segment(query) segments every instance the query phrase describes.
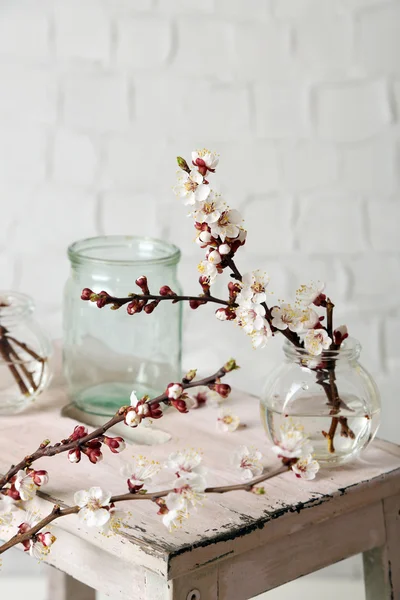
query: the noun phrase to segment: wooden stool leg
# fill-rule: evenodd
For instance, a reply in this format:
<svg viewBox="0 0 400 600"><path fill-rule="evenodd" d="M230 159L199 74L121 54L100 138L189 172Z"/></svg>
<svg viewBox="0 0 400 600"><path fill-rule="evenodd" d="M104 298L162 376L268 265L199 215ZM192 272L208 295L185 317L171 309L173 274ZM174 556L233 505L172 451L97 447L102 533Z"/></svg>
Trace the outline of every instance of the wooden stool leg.
<svg viewBox="0 0 400 600"><path fill-rule="evenodd" d="M68 575L54 568L50 568L47 576L48 580L47 585L47 596L48 600L96 600L96 591Z"/></svg>
<svg viewBox="0 0 400 600"><path fill-rule="evenodd" d="M383 501L383 506L386 534L386 544L382 547L373 549L363 554L365 587L366 591L366 600L400 600L400 496L396 496L388 498Z"/></svg>

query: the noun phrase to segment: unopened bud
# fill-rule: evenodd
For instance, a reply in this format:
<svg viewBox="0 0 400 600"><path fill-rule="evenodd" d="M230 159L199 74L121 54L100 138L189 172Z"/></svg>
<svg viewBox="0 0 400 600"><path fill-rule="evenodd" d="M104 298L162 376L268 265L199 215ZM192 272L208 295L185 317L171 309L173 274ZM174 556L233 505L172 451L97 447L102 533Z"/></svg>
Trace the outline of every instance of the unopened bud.
<svg viewBox="0 0 400 600"><path fill-rule="evenodd" d="M143 275L138 278L137 278L135 282L138 287L140 287L144 295L145 294L149 294L149 290L148 286L147 277Z"/></svg>
<svg viewBox="0 0 400 600"><path fill-rule="evenodd" d="M185 400L179 399L175 400L171 400L171 404L180 412L183 413L187 413L188 411L188 409Z"/></svg>
<svg viewBox="0 0 400 600"><path fill-rule="evenodd" d="M183 380L184 383L188 383L190 382L196 377L197 371L196 369L191 369L193 370L189 370L184 377Z"/></svg>
<svg viewBox="0 0 400 600"><path fill-rule="evenodd" d="M198 308L200 306L206 303L206 301L202 301L201 299L197 300L198 299L193 299L189 300L189 306L194 310Z"/></svg>
<svg viewBox="0 0 400 600"><path fill-rule="evenodd" d="M72 463L76 463L80 462L81 458L81 452L79 448L74 448L76 449L73 449L68 452L68 460Z"/></svg>
<svg viewBox="0 0 400 600"><path fill-rule="evenodd" d="M93 291L92 290L88 288L84 288L82 291L81 295L81 299L86 301L90 300L92 295L93 295Z"/></svg>
<svg viewBox="0 0 400 600"><path fill-rule="evenodd" d="M185 171L189 173L190 171L190 169L185 159L179 156L177 158L177 163L180 168Z"/></svg>
<svg viewBox="0 0 400 600"><path fill-rule="evenodd" d="M229 297L231 301L235 301L238 294L241 290L241 285L237 282L232 282L232 281L228 283Z"/></svg>
<svg viewBox="0 0 400 600"><path fill-rule="evenodd" d="M227 384L217 383L208 387L218 393L222 398L227 398L231 391L231 387Z"/></svg>
<svg viewBox="0 0 400 600"><path fill-rule="evenodd" d="M127 305L126 309L128 313L128 314L132 315L141 312L143 309L143 304L140 300L135 299Z"/></svg>
<svg viewBox="0 0 400 600"><path fill-rule="evenodd" d="M230 253L231 249L229 245L229 244L226 243L221 245L218 248L218 252L222 255L226 255Z"/></svg>
<svg viewBox="0 0 400 600"><path fill-rule="evenodd" d="M110 437L104 436L104 443L110 448L111 452L115 453L119 453L123 451L126 447L126 443L122 437L116 437L112 438Z"/></svg>
<svg viewBox="0 0 400 600"><path fill-rule="evenodd" d="M237 364L235 360L236 359L231 358L224 366L224 371L226 372L230 372L236 370L240 368Z"/></svg>
<svg viewBox="0 0 400 600"><path fill-rule="evenodd" d="M149 303L144 307L144 312L147 314L151 314L158 305L159 303L159 301L153 301Z"/></svg>
<svg viewBox="0 0 400 600"><path fill-rule="evenodd" d="M210 290L210 281L208 276L203 275L199 277L199 282L205 294L208 294Z"/></svg>
<svg viewBox="0 0 400 600"><path fill-rule="evenodd" d="M100 308L104 307L107 303L107 299L109 298L109 294L105 291L101 291L100 293L96 295L97 297L96 303L98 307L99 308Z"/></svg>
<svg viewBox="0 0 400 600"><path fill-rule="evenodd" d="M176 293L172 291L172 289L167 285L165 285L160 288L159 293L162 296L176 296Z"/></svg>

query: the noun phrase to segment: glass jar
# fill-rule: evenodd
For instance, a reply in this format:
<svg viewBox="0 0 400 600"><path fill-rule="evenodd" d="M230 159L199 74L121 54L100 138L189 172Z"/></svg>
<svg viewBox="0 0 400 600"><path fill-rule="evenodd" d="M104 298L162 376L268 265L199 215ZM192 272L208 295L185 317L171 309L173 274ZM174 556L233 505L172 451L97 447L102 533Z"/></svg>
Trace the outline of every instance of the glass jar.
<svg viewBox="0 0 400 600"><path fill-rule="evenodd" d="M11 291L2 291L0 295L0 415L8 415L17 413L25 409L49 384L51 377L50 358L53 351L48 337L40 328L33 318L33 314L35 307L33 300L27 295Z"/></svg>
<svg viewBox="0 0 400 600"><path fill-rule="evenodd" d="M120 406L128 404L131 391L135 390L139 397L145 394L155 396L162 392L168 382L180 379L181 361L181 334L182 312L181 305L167 306L168 302L161 302L153 313L127 314L126 305L117 310L111 310L109 305L99 309L94 303L81 300L82 288L89 288L95 292L106 291L112 296L127 297L129 293L142 293L134 281L142 275L147 275L150 292L157 294L161 285L167 285L179 295L181 290L177 277L177 267L180 257L180 251L176 246L160 240L143 237L121 236L104 236L79 241L71 245L68 250L71 267L70 276L65 288L63 319L64 338L63 353L64 371L71 398L79 408L87 412L102 415L113 415Z"/></svg>
<svg viewBox="0 0 400 600"><path fill-rule="evenodd" d="M379 425L381 407L379 394L374 380L358 362L361 346L355 339L347 338L339 350L326 350L318 357L309 355L304 349L298 348L286 341L284 345L285 361L271 373L266 383L261 402L261 416L263 424L271 440L275 443L281 439L282 432L287 425L300 426L308 437L314 449L314 457L322 464L338 465L353 459L372 441Z"/></svg>

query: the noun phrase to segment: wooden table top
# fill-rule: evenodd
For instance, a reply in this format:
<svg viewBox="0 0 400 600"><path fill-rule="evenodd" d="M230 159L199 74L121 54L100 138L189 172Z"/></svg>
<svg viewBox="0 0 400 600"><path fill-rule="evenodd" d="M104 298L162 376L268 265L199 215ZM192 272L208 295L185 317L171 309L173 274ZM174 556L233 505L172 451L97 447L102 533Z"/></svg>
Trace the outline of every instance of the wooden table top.
<svg viewBox="0 0 400 600"><path fill-rule="evenodd" d="M53 532L59 537L68 536L69 544L55 543L48 561L64 569L72 557L75 539L131 565L149 569L164 578L176 577L211 562L235 555L335 515L400 491L400 447L377 439L357 462L337 468L321 470L316 479L310 482L298 479L289 471L265 483L266 495L260 496L241 491L220 495L209 495L203 505L184 523L184 528L168 533L157 513L157 506L150 502L134 502L120 506L129 511L123 528L119 534L109 537L81 526L75 515L61 519L54 524ZM116 455L104 449L104 461L94 466L84 456L79 464L69 464L66 454L40 459L35 467L49 470L50 481L36 501L42 517L50 511L54 502L73 504L74 491L98 485L116 495L127 491L124 479L119 472L121 465L135 455L141 454L162 461L173 451L190 447L203 450L204 464L209 470L207 485L221 485L240 482L237 472L230 464L231 455L240 444L253 445L263 452L265 468L270 469L278 466L277 460L269 450L269 443L260 422L257 398L235 390L228 402L233 412L239 415L246 427L230 434L216 431L216 410L211 407L202 408L183 415L171 410L153 425L157 428L172 435L168 441L156 445L130 444L123 453ZM41 440L49 437L53 443L69 436L77 421L61 415L60 408L69 402L60 378L56 378L51 386L30 409L15 417L0 417L0 472L5 472L10 465L38 447ZM149 491L165 488L171 481L171 475L165 470L148 487ZM118 431L128 432L128 428L122 425Z"/></svg>

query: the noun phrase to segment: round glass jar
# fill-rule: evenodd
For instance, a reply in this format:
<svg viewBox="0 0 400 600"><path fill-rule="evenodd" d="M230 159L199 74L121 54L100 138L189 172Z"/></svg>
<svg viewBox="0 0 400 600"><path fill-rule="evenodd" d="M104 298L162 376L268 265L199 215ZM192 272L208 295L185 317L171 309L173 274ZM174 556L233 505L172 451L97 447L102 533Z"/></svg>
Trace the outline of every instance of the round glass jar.
<svg viewBox="0 0 400 600"><path fill-rule="evenodd" d="M281 439L282 430L289 424L301 427L314 449L314 458L322 464L339 465L354 459L373 439L379 426L381 407L379 393L373 379L358 361L361 349L360 343L348 337L343 343L340 349L323 351L322 355L317 357L308 354L304 349L298 348L288 342L284 344L285 360L270 375L266 382L260 405L262 422L271 440L275 443Z"/></svg>
<svg viewBox="0 0 400 600"><path fill-rule="evenodd" d="M33 314L35 307L33 300L28 296L19 292L7 291L0 291L0 415L8 415L20 412L30 405L34 400L49 384L51 377L50 359L52 352L52 347L48 337L41 329L33 318Z"/></svg>
<svg viewBox="0 0 400 600"><path fill-rule="evenodd" d="M71 398L78 407L86 412L102 415L113 415L120 406L128 404L131 391L135 390L139 397L145 394L155 396L162 392L166 384L180 376L181 360L181 334L182 312L181 305L167 306L168 302L162 302L150 315L143 313L128 315L126 305L117 310L111 310L110 305L100 309L94 303L81 300L82 289L87 287L95 292L106 291L112 296L127 297L129 293L142 293L134 281L141 275L147 275L150 291L156 294L162 285L168 285L178 294L182 292L177 277L177 267L180 257L180 251L176 246L157 239L127 236L104 236L79 241L71 245L68 250L71 267L70 276L65 288L63 318L64 341L63 348L63 366Z"/></svg>

